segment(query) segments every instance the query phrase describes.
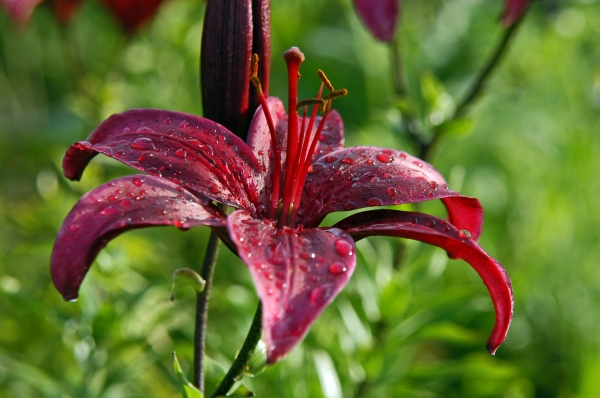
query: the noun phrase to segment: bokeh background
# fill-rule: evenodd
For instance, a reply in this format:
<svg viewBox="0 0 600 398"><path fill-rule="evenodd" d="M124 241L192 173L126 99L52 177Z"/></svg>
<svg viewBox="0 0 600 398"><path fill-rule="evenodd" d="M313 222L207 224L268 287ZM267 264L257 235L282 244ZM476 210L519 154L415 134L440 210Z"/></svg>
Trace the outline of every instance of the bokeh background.
<svg viewBox="0 0 600 398"><path fill-rule="evenodd" d="M449 260L443 251L415 242L373 237L358 244L359 266L349 285L313 326L305 341L282 362L242 381L260 397L600 397L600 178L600 4L592 0L535 2L485 92L468 114L469 120L446 135L429 160L447 177L451 189L479 198L487 212L481 245L507 268L515 287L515 316L507 339L494 358L485 352L485 342L493 324L493 307L483 284L466 262ZM87 1L67 26L58 24L48 3L37 8L28 26L16 26L4 12L0 17L0 397L179 397L182 389L173 371L171 351L176 351L185 371L191 368L194 296L183 291L173 304L169 300L172 272L181 266L199 269L208 233L206 229L179 230L169 227L127 232L102 251L83 284L79 301L64 303L49 278L49 258L55 235L64 217L82 194L109 179L132 172L113 161L96 157L79 183L68 182L61 174L61 157L72 142L83 139L108 115L136 107L154 107L201 114L198 71L204 2L197 0L166 0L154 19L135 34L128 36L99 4ZM351 95L334 103L344 120L348 145L367 144L416 151L401 129L400 103L393 93L388 46L376 41L359 22L349 0L280 0L272 2L272 95L286 97L285 67L279 54L295 44L305 52L300 98L313 97L318 87L317 68L324 69L336 87L347 87ZM401 33L409 92L424 124L440 124L440 114L459 98L504 32L499 22L504 4L500 0L404 0ZM225 367L230 364L246 333L258 300L242 261L222 249L211 299L207 355ZM427 202L418 209L444 216L441 205Z"/></svg>

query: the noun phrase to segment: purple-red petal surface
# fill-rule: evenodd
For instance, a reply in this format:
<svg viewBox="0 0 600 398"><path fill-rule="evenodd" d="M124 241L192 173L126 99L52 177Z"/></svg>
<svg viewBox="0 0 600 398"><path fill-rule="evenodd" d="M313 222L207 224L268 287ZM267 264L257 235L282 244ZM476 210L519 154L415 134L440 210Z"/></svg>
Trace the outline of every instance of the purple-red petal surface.
<svg viewBox="0 0 600 398"><path fill-rule="evenodd" d="M225 225L225 216L213 205L194 196L180 186L151 176L143 175L134 175L120 178L104 184L83 196L74 207L64 221L56 239L51 259L51 272L53 281L57 289L67 301L77 297L80 284L99 251L112 239L130 229L154 226L172 225L185 229L200 225L221 226Z"/></svg>
<svg viewBox="0 0 600 398"><path fill-rule="evenodd" d="M480 236L483 220L483 210L476 199L463 196L448 189L446 181L431 165L402 151L373 147L350 147L332 152L316 160L310 167L299 212L299 223L310 226L317 226L326 215L332 212L353 210L361 208L420 202L435 199L443 199L452 221L458 228L468 230L476 240Z"/></svg>
<svg viewBox="0 0 600 398"><path fill-rule="evenodd" d="M354 0L354 5L357 12L363 22L376 38L385 42L393 41L398 20L399 8L399 0Z"/></svg>
<svg viewBox="0 0 600 398"><path fill-rule="evenodd" d="M392 236L406 238L420 241L443 248L454 257L462 259L471 265L480 276L489 291L496 313L495 324L487 343L487 350L493 355L505 338L513 315L513 295L511 282L506 272L500 264L486 253L474 240L447 221L425 214L420 213L389 210L375 210L355 214L333 226L344 230L357 240L370 236Z"/></svg>
<svg viewBox="0 0 600 398"><path fill-rule="evenodd" d="M272 222L267 220L255 220L243 211L236 211L228 217L227 223L231 239L238 249L238 254L248 267L254 280L263 308L262 318L263 338L267 347L267 363L274 363L282 358L303 339L312 323L343 288L355 269L356 260L354 243L348 234L338 229L310 229L306 230L285 228L281 230L276 229Z"/></svg>
<svg viewBox="0 0 600 398"><path fill-rule="evenodd" d="M73 180L78 180L88 163L98 152L124 163L132 167L158 177L163 177L215 201L254 212L259 199L258 194L263 184L259 165L250 148L239 138L220 125L207 119L192 115L170 111L151 109L136 109L113 115L99 125L86 140L73 144L63 159L63 169L66 177Z"/></svg>

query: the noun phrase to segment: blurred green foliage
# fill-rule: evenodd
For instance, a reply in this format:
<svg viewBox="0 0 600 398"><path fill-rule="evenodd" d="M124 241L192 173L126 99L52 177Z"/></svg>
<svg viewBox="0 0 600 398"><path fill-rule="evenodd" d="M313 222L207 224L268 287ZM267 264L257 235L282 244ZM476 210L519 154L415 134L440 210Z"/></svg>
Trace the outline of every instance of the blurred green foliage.
<svg viewBox="0 0 600 398"><path fill-rule="evenodd" d="M600 222L600 133L600 5L592 0L562 2L536 1L484 95L465 120L445 128L451 131L430 160L448 179L451 188L479 198L487 211L482 245L507 268L515 286L516 314L506 342L492 358L483 348L493 322L493 306L482 283L466 263L449 261L444 252L416 242L381 238L358 242L359 266L349 285L313 326L305 341L282 362L243 382L260 397L562 397L600 397L600 279L598 226ZM80 300L65 304L51 284L48 262L54 238L64 216L83 193L112 178L131 172L115 162L97 157L78 184L61 177L61 157L70 143L82 139L109 114L136 107L154 107L201 114L198 84L199 47L204 5L198 0L166 1L155 20L135 36L126 37L99 5L88 1L69 26L59 26L46 4L40 5L26 29L13 26L6 15L0 15L0 388L0 397L180 397L183 391L173 368L172 350L177 352L183 369L189 371L193 348L194 297L183 293L170 304L171 274L180 267L199 269L207 236L205 228L183 232L171 227L127 232L102 251L82 287ZM271 94L285 98L287 88L282 51L296 44L307 56L300 85L300 98L313 97L318 87L317 67L325 70L336 87L346 87L351 94L335 103L345 121L348 145L370 144L415 150L400 129L402 104L394 97L388 47L374 40L355 17L349 0L314 1L280 0L272 4L273 56ZM470 82L503 32L498 22L503 2L488 0L404 1L401 32L410 100L422 123L437 126ZM221 253L211 300L207 354L217 363L228 366L241 345L258 300L243 263L225 249ZM427 202L419 209L443 215L440 204Z"/></svg>

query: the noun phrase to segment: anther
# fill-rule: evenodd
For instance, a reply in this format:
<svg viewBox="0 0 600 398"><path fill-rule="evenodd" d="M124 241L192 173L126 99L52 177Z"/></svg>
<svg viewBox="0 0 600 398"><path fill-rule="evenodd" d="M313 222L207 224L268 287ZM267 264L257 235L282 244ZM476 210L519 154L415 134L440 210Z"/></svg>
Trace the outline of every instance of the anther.
<svg viewBox="0 0 600 398"><path fill-rule="evenodd" d="M319 105L319 109L321 109L325 106L326 102L322 99L314 98L310 98L312 99L306 99L299 101L296 107L297 111L298 110L305 106L315 105Z"/></svg>
<svg viewBox="0 0 600 398"><path fill-rule="evenodd" d="M262 87L260 81L260 80L257 75L258 73L258 66L259 58L257 54L253 54L251 61L251 75L250 80L252 84L253 84L257 91L259 96L263 96Z"/></svg>
<svg viewBox="0 0 600 398"><path fill-rule="evenodd" d="M334 87L333 86L323 71L319 69L318 71L317 69L317 73L324 84L329 90L333 92L334 91Z"/></svg>
<svg viewBox="0 0 600 398"><path fill-rule="evenodd" d="M346 96L348 93L347 89L339 89L341 90L336 90L326 95L323 99L326 101L330 101L334 99L339 97Z"/></svg>

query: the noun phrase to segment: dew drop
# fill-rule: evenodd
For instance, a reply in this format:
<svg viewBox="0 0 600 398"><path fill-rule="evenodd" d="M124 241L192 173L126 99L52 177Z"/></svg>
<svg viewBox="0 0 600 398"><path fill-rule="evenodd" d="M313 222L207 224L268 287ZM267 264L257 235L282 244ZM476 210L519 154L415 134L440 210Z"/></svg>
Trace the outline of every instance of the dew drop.
<svg viewBox="0 0 600 398"><path fill-rule="evenodd" d="M77 224L71 224L69 227L69 229L73 232L77 231L79 229L79 225Z"/></svg>
<svg viewBox="0 0 600 398"><path fill-rule="evenodd" d="M433 192L427 192L427 197L429 198L433 198L435 196Z"/></svg>
<svg viewBox="0 0 600 398"><path fill-rule="evenodd" d="M448 226L445 226L442 228L443 232L448 232L452 229Z"/></svg>
<svg viewBox="0 0 600 398"><path fill-rule="evenodd" d="M391 197L395 196L397 193L397 189L393 187L388 187L386 191L387 195Z"/></svg>
<svg viewBox="0 0 600 398"><path fill-rule="evenodd" d="M330 273L334 275L339 275L343 274L347 271L347 267L344 264L335 262L337 263L335 263L331 264L328 270L329 270Z"/></svg>
<svg viewBox="0 0 600 398"><path fill-rule="evenodd" d="M154 143L150 138L143 137L135 139L131 145L131 148L135 149L144 150L152 150L156 149L156 147Z"/></svg>
<svg viewBox="0 0 600 398"><path fill-rule="evenodd" d="M354 160L352 158L348 157L345 157L341 159L340 162L344 164L352 165L354 164Z"/></svg>
<svg viewBox="0 0 600 398"><path fill-rule="evenodd" d="M330 297L333 292L333 285L327 285L316 288L309 292L308 297L311 304L318 306L325 304L326 300Z"/></svg>
<svg viewBox="0 0 600 398"><path fill-rule="evenodd" d="M183 228L184 227L184 223L180 220L174 220L173 223L173 225L179 228Z"/></svg>
<svg viewBox="0 0 600 398"><path fill-rule="evenodd" d="M136 134L157 134L153 130L147 127L141 127L136 130Z"/></svg>
<svg viewBox="0 0 600 398"><path fill-rule="evenodd" d="M169 116L168 118L166 118L163 122L163 124L167 125L171 124L172 120Z"/></svg>
<svg viewBox="0 0 600 398"><path fill-rule="evenodd" d="M419 167L423 167L423 163L418 161L413 161L413 164L417 165Z"/></svg>
<svg viewBox="0 0 600 398"><path fill-rule="evenodd" d="M190 123L187 121L185 120L181 122L179 126L179 127L183 128L187 127Z"/></svg>
<svg viewBox="0 0 600 398"><path fill-rule="evenodd" d="M127 207L131 205L132 203L133 202L129 199L123 199L122 201L121 199L120 205L124 207Z"/></svg>
<svg viewBox="0 0 600 398"><path fill-rule="evenodd" d="M469 231L462 229L464 230L459 230L458 235L460 238L465 239L471 239L472 237Z"/></svg>
<svg viewBox="0 0 600 398"><path fill-rule="evenodd" d="M381 206L383 205L383 201L379 198L374 197L365 201L365 205L368 206Z"/></svg>
<svg viewBox="0 0 600 398"><path fill-rule="evenodd" d="M266 250L266 256L269 262L275 265L281 265L284 263L285 259L282 250L281 244L277 243L273 243L273 244L268 245L265 250Z"/></svg>
<svg viewBox="0 0 600 398"><path fill-rule="evenodd" d="M431 188L433 189L437 189L438 185L437 182L433 181L429 181L428 183Z"/></svg>
<svg viewBox="0 0 600 398"><path fill-rule="evenodd" d="M433 220L429 220L427 224L430 227L434 227L436 224L437 223Z"/></svg>
<svg viewBox="0 0 600 398"><path fill-rule="evenodd" d="M172 168L172 164L169 162L164 162L162 168L164 170L170 170Z"/></svg>
<svg viewBox="0 0 600 398"><path fill-rule="evenodd" d="M411 222L414 224L418 224L418 218L414 217L415 218L412 218Z"/></svg>
<svg viewBox="0 0 600 398"><path fill-rule="evenodd" d="M384 163L389 163L393 161L393 157L388 154L382 153L377 155L377 159L381 162Z"/></svg>
<svg viewBox="0 0 600 398"><path fill-rule="evenodd" d="M178 149L175 151L175 155L178 157L183 158L185 159L187 155L187 151L186 151L182 149Z"/></svg>
<svg viewBox="0 0 600 398"><path fill-rule="evenodd" d="M320 172L324 170L325 166L319 163L314 163L309 166L308 171L309 174L315 174Z"/></svg>
<svg viewBox="0 0 600 398"><path fill-rule="evenodd" d="M340 239L335 242L335 247L338 254L344 257L348 257L353 255L354 248L353 247L348 241L341 239Z"/></svg>
<svg viewBox="0 0 600 398"><path fill-rule="evenodd" d="M327 156L325 159L327 163L332 163L336 161L337 159L337 157L335 156Z"/></svg>
<svg viewBox="0 0 600 398"><path fill-rule="evenodd" d="M142 179L138 177L134 177L133 180L133 184L138 187L142 186L143 185L143 181Z"/></svg>

